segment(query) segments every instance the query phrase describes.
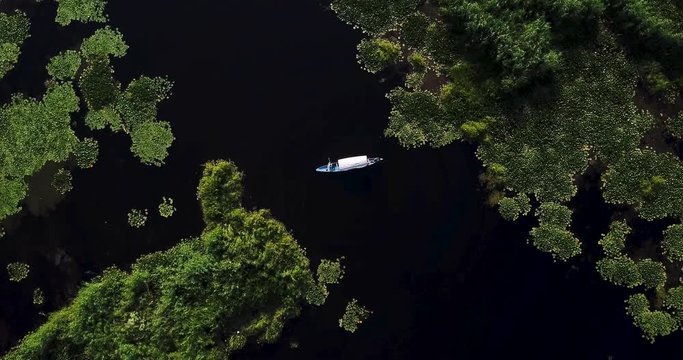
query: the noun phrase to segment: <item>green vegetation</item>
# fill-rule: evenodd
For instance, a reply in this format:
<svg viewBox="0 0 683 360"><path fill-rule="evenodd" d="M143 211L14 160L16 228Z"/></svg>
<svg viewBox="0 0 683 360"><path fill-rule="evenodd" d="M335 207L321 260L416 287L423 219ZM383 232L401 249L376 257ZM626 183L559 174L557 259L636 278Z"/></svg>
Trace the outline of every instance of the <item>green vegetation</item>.
<svg viewBox="0 0 683 360"><path fill-rule="evenodd" d="M169 122L155 122L147 121L133 128L131 135L132 142L131 151L139 158L142 163L151 165L160 166L164 164L164 160L168 155L168 150L175 138L174 138Z"/></svg>
<svg viewBox="0 0 683 360"><path fill-rule="evenodd" d="M317 274L319 283L324 284L338 284L344 275L344 269L340 262L340 259L332 260L322 259L317 269Z"/></svg>
<svg viewBox="0 0 683 360"><path fill-rule="evenodd" d="M21 203L27 195L29 177L35 174L48 162L62 163L74 156L78 165L84 168L92 167L97 158L99 147L92 138L80 142L72 126L72 116L81 114L79 94L87 106L84 122L90 129L99 130L109 127L113 132L123 131L131 136L132 150L143 163L158 166L163 164L174 138L169 123L156 120L158 103L169 97L172 83L164 78L153 78L142 76L134 80L123 90L121 85L114 77L114 71L110 62L112 57L123 57L129 48L119 31L106 26L95 31L92 35L82 41L79 51L65 50L52 57L46 65L47 71L51 79L46 80L46 91L41 100L29 98L21 94L15 94L8 103L0 106L0 220L21 211ZM29 36L29 20L23 13L18 12L11 14L0 13L0 78L15 65L23 41ZM105 22L104 8L107 1L97 0L58 0L57 22L65 26L73 21L90 22ZM61 172L58 179L60 192L66 192L71 189L67 185L67 175ZM78 94L73 86L74 81L78 86Z"/></svg>
<svg viewBox="0 0 683 360"><path fill-rule="evenodd" d="M167 218L171 217L175 212L176 210L175 206L173 204L173 200L172 198L162 197L162 202L159 204L158 209L160 216Z"/></svg>
<svg viewBox="0 0 683 360"><path fill-rule="evenodd" d="M53 79L61 81L74 79L81 65L81 58L78 52L72 50L68 50L51 58L47 66L48 73Z"/></svg>
<svg viewBox="0 0 683 360"><path fill-rule="evenodd" d="M52 181L52 185L54 189L58 192L63 195L69 192L73 189L72 180L73 180L72 175L70 171L65 169L59 169L55 174Z"/></svg>
<svg viewBox="0 0 683 360"><path fill-rule="evenodd" d="M33 292L32 299L32 303L35 305L39 306L44 304L45 300L43 291L39 288L35 288Z"/></svg>
<svg viewBox="0 0 683 360"><path fill-rule="evenodd" d="M0 13L0 79L4 78L7 73L12 70L18 61L21 51L20 49L23 43L29 36L30 22L26 15L20 12L16 12L13 14Z"/></svg>
<svg viewBox="0 0 683 360"><path fill-rule="evenodd" d="M341 319L339 319L339 326L345 330L353 333L357 330L359 325L363 323L369 316L372 312L358 304L356 299L351 299L347 305L344 313Z"/></svg>
<svg viewBox="0 0 683 360"><path fill-rule="evenodd" d="M520 216L524 216L528 214L531 209L530 199L525 193L521 193L513 197L505 197L501 198L498 202L499 210L500 215L505 219L511 221L517 220Z"/></svg>
<svg viewBox="0 0 683 360"><path fill-rule="evenodd" d="M99 143L95 139L89 138L85 138L76 145L74 149L74 155L78 166L84 169L92 168L96 162L99 154Z"/></svg>
<svg viewBox="0 0 683 360"><path fill-rule="evenodd" d="M597 257L596 269L604 279L620 286L645 288L646 310L630 313L649 339L678 329L668 322L661 299L670 287L678 285L677 263L665 267L660 254L649 255L652 259L634 258L633 254L651 253L660 248L669 261L683 261L683 232L676 224L666 231L662 243L632 244L627 241L631 231L624 218L631 224L643 224L636 220L683 219L683 167L678 142L683 136L683 114L680 110L683 81L683 8L678 0L649 2L644 0L527 2L511 0L367 1L357 0L334 0L333 8L341 19L362 29L370 38L361 41L362 65L373 72L390 65L405 73L405 86L392 89L387 96L392 105L385 134L409 149L420 146L441 147L460 139L477 145L476 155L483 163L482 183L491 193L489 203L497 206L502 217L513 222L531 211L532 203L537 205L538 225L531 229L529 243L562 261L581 255L581 241L571 232L573 208L568 207L582 185L601 188L605 201L615 207L615 217L609 231L599 242L605 257ZM401 54L377 50L380 39ZM662 129L678 138L674 143Z"/></svg>
<svg viewBox="0 0 683 360"><path fill-rule="evenodd" d="M30 268L28 264L18 262L14 262L7 265L7 270L10 281L16 282L20 282L28 277Z"/></svg>
<svg viewBox="0 0 683 360"><path fill-rule="evenodd" d="M148 211L145 209L142 210L138 209L132 209L128 212L127 216L129 225L134 228L138 228L142 227L146 224L148 216Z"/></svg>
<svg viewBox="0 0 683 360"><path fill-rule="evenodd" d="M369 40L362 40L358 47L358 60L365 70L371 73L375 73L397 63L401 54L401 50L400 45L387 39L377 38Z"/></svg>
<svg viewBox="0 0 683 360"><path fill-rule="evenodd" d="M87 22L106 22L107 18L104 12L107 1L105 0L57 0L58 4L56 22L63 26L69 25L72 21Z"/></svg>
<svg viewBox="0 0 683 360"><path fill-rule="evenodd" d="M675 224L670 226L665 230L664 235L664 239L662 243L663 251L667 258L672 261L683 261L683 224Z"/></svg>
<svg viewBox="0 0 683 360"><path fill-rule="evenodd" d="M645 294L639 293L630 296L627 301L627 314L633 317L635 325L639 327L643 332L643 336L651 342L654 342L656 337L667 335L678 329L678 323L669 312L657 310L652 311L649 307L649 302Z"/></svg>
<svg viewBox="0 0 683 360"><path fill-rule="evenodd" d="M271 343L278 338L286 321L298 315L308 293L315 283L306 254L284 226L264 210L250 212L240 206L241 175L232 162L218 161L207 164L198 190L198 195L207 224L201 236L183 241L169 250L145 255L133 264L129 273L112 267L84 286L70 305L50 315L46 323L27 336L5 356L5 360L60 359L69 360L92 359L224 359L250 342ZM351 311L354 319L345 321L353 327L368 314L356 305Z"/></svg>
<svg viewBox="0 0 683 360"><path fill-rule="evenodd" d="M90 60L98 58L102 59L111 56L120 58L126 55L128 47L123 38L123 35L118 30L108 27L95 30L95 33L88 38L84 40L81 46L81 53L86 59Z"/></svg>

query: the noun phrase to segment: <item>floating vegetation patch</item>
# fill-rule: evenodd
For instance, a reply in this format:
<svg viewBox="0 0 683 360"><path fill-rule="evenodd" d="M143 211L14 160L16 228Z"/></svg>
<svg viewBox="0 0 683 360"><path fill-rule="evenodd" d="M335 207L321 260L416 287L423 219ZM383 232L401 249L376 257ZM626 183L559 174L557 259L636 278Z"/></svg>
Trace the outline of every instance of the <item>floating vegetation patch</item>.
<svg viewBox="0 0 683 360"><path fill-rule="evenodd" d="M136 228L141 228L146 224L148 216L148 211L145 209L142 210L138 209L131 209L128 213L127 217L128 219L128 223L131 227Z"/></svg>
<svg viewBox="0 0 683 360"><path fill-rule="evenodd" d="M162 197L162 202L159 204L158 209L160 216L167 218L171 217L175 212L176 210L175 206L173 204L173 200L172 198Z"/></svg>
<svg viewBox="0 0 683 360"><path fill-rule="evenodd" d="M345 330L349 332L354 333L358 328L370 315L371 311L364 307L358 304L356 299L350 300L345 309L345 311L341 319L339 319L339 326Z"/></svg>
<svg viewBox="0 0 683 360"><path fill-rule="evenodd" d="M24 263L18 262L14 262L7 265L7 269L9 280L15 282L19 282L27 278L29 274L30 269L29 265Z"/></svg>

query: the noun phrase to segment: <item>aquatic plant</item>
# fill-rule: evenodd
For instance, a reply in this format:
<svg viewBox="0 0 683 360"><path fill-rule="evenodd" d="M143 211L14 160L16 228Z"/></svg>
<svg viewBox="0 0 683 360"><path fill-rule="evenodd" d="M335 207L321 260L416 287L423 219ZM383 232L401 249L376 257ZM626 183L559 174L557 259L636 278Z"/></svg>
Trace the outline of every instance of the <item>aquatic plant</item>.
<svg viewBox="0 0 683 360"><path fill-rule="evenodd" d="M363 69L371 73L375 73L397 63L401 55L401 48L399 44L383 38L374 38L369 40L363 39L358 46L358 53L357 58Z"/></svg>
<svg viewBox="0 0 683 360"><path fill-rule="evenodd" d="M520 193L513 197L505 197L501 198L498 202L499 210L500 215L505 219L511 221L517 220L521 216L526 215L531 209L530 200L528 196L524 193Z"/></svg>
<svg viewBox="0 0 683 360"><path fill-rule="evenodd" d="M87 169L93 167L97 160L99 153L99 143L95 139L91 138L85 138L78 143L75 147L73 152L78 166L84 169Z"/></svg>
<svg viewBox="0 0 683 360"><path fill-rule="evenodd" d="M322 259L317 269L317 274L319 283L324 284L338 284L344 275L344 268L341 264L341 259L331 260L326 259Z"/></svg>
<svg viewBox="0 0 683 360"><path fill-rule="evenodd" d="M94 34L84 40L81 46L80 52L86 59L91 60L98 58L100 59L107 58L111 56L120 58L126 55L128 48L129 48L124 39L122 34L117 30L107 26L103 28L97 29Z"/></svg>
<svg viewBox="0 0 683 360"><path fill-rule="evenodd" d="M407 15L415 11L421 0L334 0L330 6L338 15L344 21L370 34L381 34L395 28L400 21Z"/></svg>
<svg viewBox="0 0 683 360"><path fill-rule="evenodd" d="M23 43L29 36L30 21L24 13L17 11L12 14L0 13L0 80L11 70L12 70L18 61L21 51L20 49Z"/></svg>
<svg viewBox="0 0 683 360"><path fill-rule="evenodd" d="M10 281L17 282L21 281L27 278L29 274L30 268L27 264L19 262L15 262L7 264L7 270Z"/></svg>
<svg viewBox="0 0 683 360"><path fill-rule="evenodd" d="M105 0L57 0L58 6L57 11L56 22L64 27L74 21L85 22L106 22L107 18L104 12L107 1Z"/></svg>
<svg viewBox="0 0 683 360"><path fill-rule="evenodd" d="M353 333L357 330L359 325L363 323L369 316L371 313L371 311L364 307L358 304L357 299L351 299L347 305L344 313L341 319L339 319L339 326L345 330Z"/></svg>
<svg viewBox="0 0 683 360"><path fill-rule="evenodd" d="M207 224L202 236L185 240L168 250L146 255L135 261L129 273L112 267L82 287L71 304L49 316L46 323L27 336L5 356L6 360L35 360L48 358L58 352L62 358L116 359L125 358L157 359L226 358L249 343L272 343L279 337L285 322L298 315L311 286L315 283L306 254L283 224L272 218L267 210L248 211L240 205L241 175L232 162L216 161L206 165L199 188L199 199ZM368 313L356 308L353 326Z"/></svg>
<svg viewBox="0 0 683 360"><path fill-rule="evenodd" d="M664 238L662 243L663 253L669 260L674 261L683 261L683 224L675 224L668 227L664 232Z"/></svg>
<svg viewBox="0 0 683 360"><path fill-rule="evenodd" d="M174 137L169 123L162 121L147 121L133 128L131 134L132 145L131 150L135 156L139 158L142 163L150 165L159 166L163 165L165 160L168 155L168 150L175 138Z"/></svg>
<svg viewBox="0 0 683 360"><path fill-rule="evenodd" d="M138 228L142 227L146 224L148 216L148 211L145 209L131 209L128 213L127 217L129 225L134 228Z"/></svg>
<svg viewBox="0 0 683 360"><path fill-rule="evenodd" d="M39 306L44 304L45 300L43 291L39 288L35 288L32 295L32 303Z"/></svg>
<svg viewBox="0 0 683 360"><path fill-rule="evenodd" d="M73 189L72 180L73 180L72 175L70 171L62 168L57 171L54 176L52 181L52 185L55 190L59 193L63 195L69 192Z"/></svg>
<svg viewBox="0 0 683 360"><path fill-rule="evenodd" d="M632 288L641 285L643 282L643 278L639 270L638 265L634 260L629 257L624 255L611 258L603 258L596 263L596 268L598 272L603 279L616 285Z"/></svg>
<svg viewBox="0 0 683 360"><path fill-rule="evenodd" d="M530 211L530 204L505 194L528 194L541 204L535 213L540 223L530 231L529 242L542 251L551 253L555 259L566 260L581 254L581 242L570 230L573 209L566 206L579 191L577 185L596 182L586 174L600 173L602 194L607 203L634 209L638 217L647 220L666 218L683 219L683 167L674 147L662 152L648 147L648 142L664 143L652 129L656 122L654 116L638 108L633 99L639 82L663 103L677 103L683 83L683 63L675 60L683 57L683 10L672 1L664 0L655 5L641 0L600 1L592 0L526 3L512 0L446 0L405 6L397 17L386 4L350 0L333 2L340 19L362 28L372 38L385 38L398 43L410 65L405 88L399 87L387 94L392 106L385 135L395 138L403 147L431 146L440 147L460 139L477 144L477 156L483 163L482 183L491 193L489 203L498 205L501 216L511 221ZM665 265L653 258L634 260L627 238L631 230L625 221L616 221L599 242L606 256L595 264L602 278L620 286L654 288L646 298L648 312L633 313L638 324L650 339L672 329L659 308L668 285ZM676 224L665 235L662 247L669 260L680 261ZM675 137L683 135L683 114L673 114L663 122ZM657 309L649 310L650 300Z"/></svg>
<svg viewBox="0 0 683 360"><path fill-rule="evenodd" d="M611 258L615 258L623 254L625 250L626 239L632 230L625 221L615 221L610 224L609 232L602 237L598 242L601 246L606 256Z"/></svg>
<svg viewBox="0 0 683 360"><path fill-rule="evenodd" d="M316 306L320 306L324 304L329 294L329 292L326 285L322 283L312 283L307 290L305 295L306 301L312 305Z"/></svg>
<svg viewBox="0 0 683 360"><path fill-rule="evenodd" d="M73 50L67 50L51 58L47 66L48 73L52 78L60 81L71 80L75 77L82 63L80 54Z"/></svg>
<svg viewBox="0 0 683 360"><path fill-rule="evenodd" d="M172 198L162 197L162 202L159 204L158 209L160 216L167 218L171 217L175 212L176 210L175 206L173 204L173 200Z"/></svg>
<svg viewBox="0 0 683 360"><path fill-rule="evenodd" d="M120 90L120 85L113 77L113 70L107 58L97 58L87 64L79 80L79 87L82 93L84 99L90 111L97 111L114 106L119 96ZM97 126L92 129L100 129L103 127Z"/></svg>

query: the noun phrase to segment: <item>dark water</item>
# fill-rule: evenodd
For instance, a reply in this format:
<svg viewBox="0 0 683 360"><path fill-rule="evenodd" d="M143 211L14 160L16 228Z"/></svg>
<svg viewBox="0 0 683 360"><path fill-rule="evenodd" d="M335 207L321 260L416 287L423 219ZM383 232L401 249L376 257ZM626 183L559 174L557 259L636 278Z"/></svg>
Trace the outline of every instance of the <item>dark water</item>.
<svg viewBox="0 0 683 360"><path fill-rule="evenodd" d="M125 135L97 132L103 152L94 170L75 170L74 192L52 210L20 217L3 241L2 263L21 260L33 266L30 278L18 286L0 276L0 345L4 350L41 322L42 317L30 302L30 293L36 285L46 290L46 311L64 305L80 284L111 265L126 267L141 254L168 248L184 237L197 234L203 229L195 193L203 161L230 157L246 174L246 205L269 209L289 227L314 260L344 256L347 274L342 284L331 288L331 297L323 308L308 309L285 329L281 343L245 349L238 359L451 359L487 358L600 359L681 358L680 334L659 340L655 347L643 341L622 308L626 293L600 281L589 262L557 263L524 243L530 223L510 224L500 221L495 211L483 206L485 195L476 181L480 166L470 146L458 144L441 149L405 150L382 135L390 105L383 96L395 81L361 72L355 60L355 47L362 35L336 19L322 1L205 1L118 0L108 5L111 20L124 34L131 48L126 58L115 62L118 78L125 83L141 74L169 76L176 84L173 97L161 106L160 119L172 122L177 137L166 166L159 169L138 164L128 150L130 144ZM35 27L24 56L39 59L22 65L11 77L20 90L40 95L45 61L58 49L78 43L76 34L87 34L92 27L78 25L66 31L49 23L55 4L43 3L37 6L23 5L47 24ZM600 193L588 190L577 198L578 223L596 223L595 227L575 229L593 243L609 222L609 212L600 206ZM386 159L381 165L337 176L318 174L311 170L328 159L355 154L378 155ZM133 231L125 222L129 208L149 208L152 215L162 196L174 197L178 211L169 221L153 215L145 228ZM375 312L356 334L347 334L336 323L351 296ZM33 194L33 203L50 202Z"/></svg>

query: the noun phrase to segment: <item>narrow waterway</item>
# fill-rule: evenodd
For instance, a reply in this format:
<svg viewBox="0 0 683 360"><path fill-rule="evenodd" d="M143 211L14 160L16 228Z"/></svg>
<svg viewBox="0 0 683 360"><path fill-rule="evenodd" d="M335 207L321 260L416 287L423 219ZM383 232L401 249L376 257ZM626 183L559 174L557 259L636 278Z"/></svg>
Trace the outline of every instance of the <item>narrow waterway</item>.
<svg viewBox="0 0 683 360"><path fill-rule="evenodd" d="M0 348L3 352L43 319L29 297L35 286L45 289L48 311L65 304L81 283L112 265L127 267L142 254L171 247L182 238L198 234L203 227L195 193L203 162L220 158L233 159L245 173L246 206L268 209L289 227L313 260L344 256L347 273L343 283L332 287L328 302L323 308L305 309L301 317L288 325L279 344L245 349L238 357L244 359L387 359L550 358L593 359L662 358L676 349L680 334L647 345L623 311L625 292L600 281L588 262L553 263L549 255L539 253L525 242L530 223L511 224L500 221L495 210L483 206L486 196L476 180L481 167L469 145L457 144L440 149L405 150L383 135L390 106L384 96L397 80L362 72L355 60L355 48L362 35L337 19L323 1L222 1L116 0L107 7L113 25L121 30L131 48L126 58L115 61L116 75L124 84L141 74L166 75L176 83L172 98L161 105L160 118L171 122L177 137L165 167L142 166L130 155L128 138L123 134L95 133L102 150L98 164L91 170L75 170L74 191L52 209L34 194L35 205L16 220L3 240L2 263L21 260L31 265L31 277L18 285L0 276ZM24 54L39 59L21 66L10 78L18 81L29 72L33 81L20 81L17 89L39 95L44 63L59 47L78 44L76 33L87 34L91 27L78 25L67 31L52 25L37 26ZM344 174L317 174L312 169L332 158L359 154L385 157L379 166ZM173 196L178 212L168 221L153 215L145 228L133 231L125 221L129 208L148 208L153 214L162 196ZM356 334L348 334L337 326L346 302L353 297L374 312ZM584 219L605 218L598 192L587 192L579 199ZM44 23L52 16L55 4L24 5ZM596 236L600 229L577 229Z"/></svg>

